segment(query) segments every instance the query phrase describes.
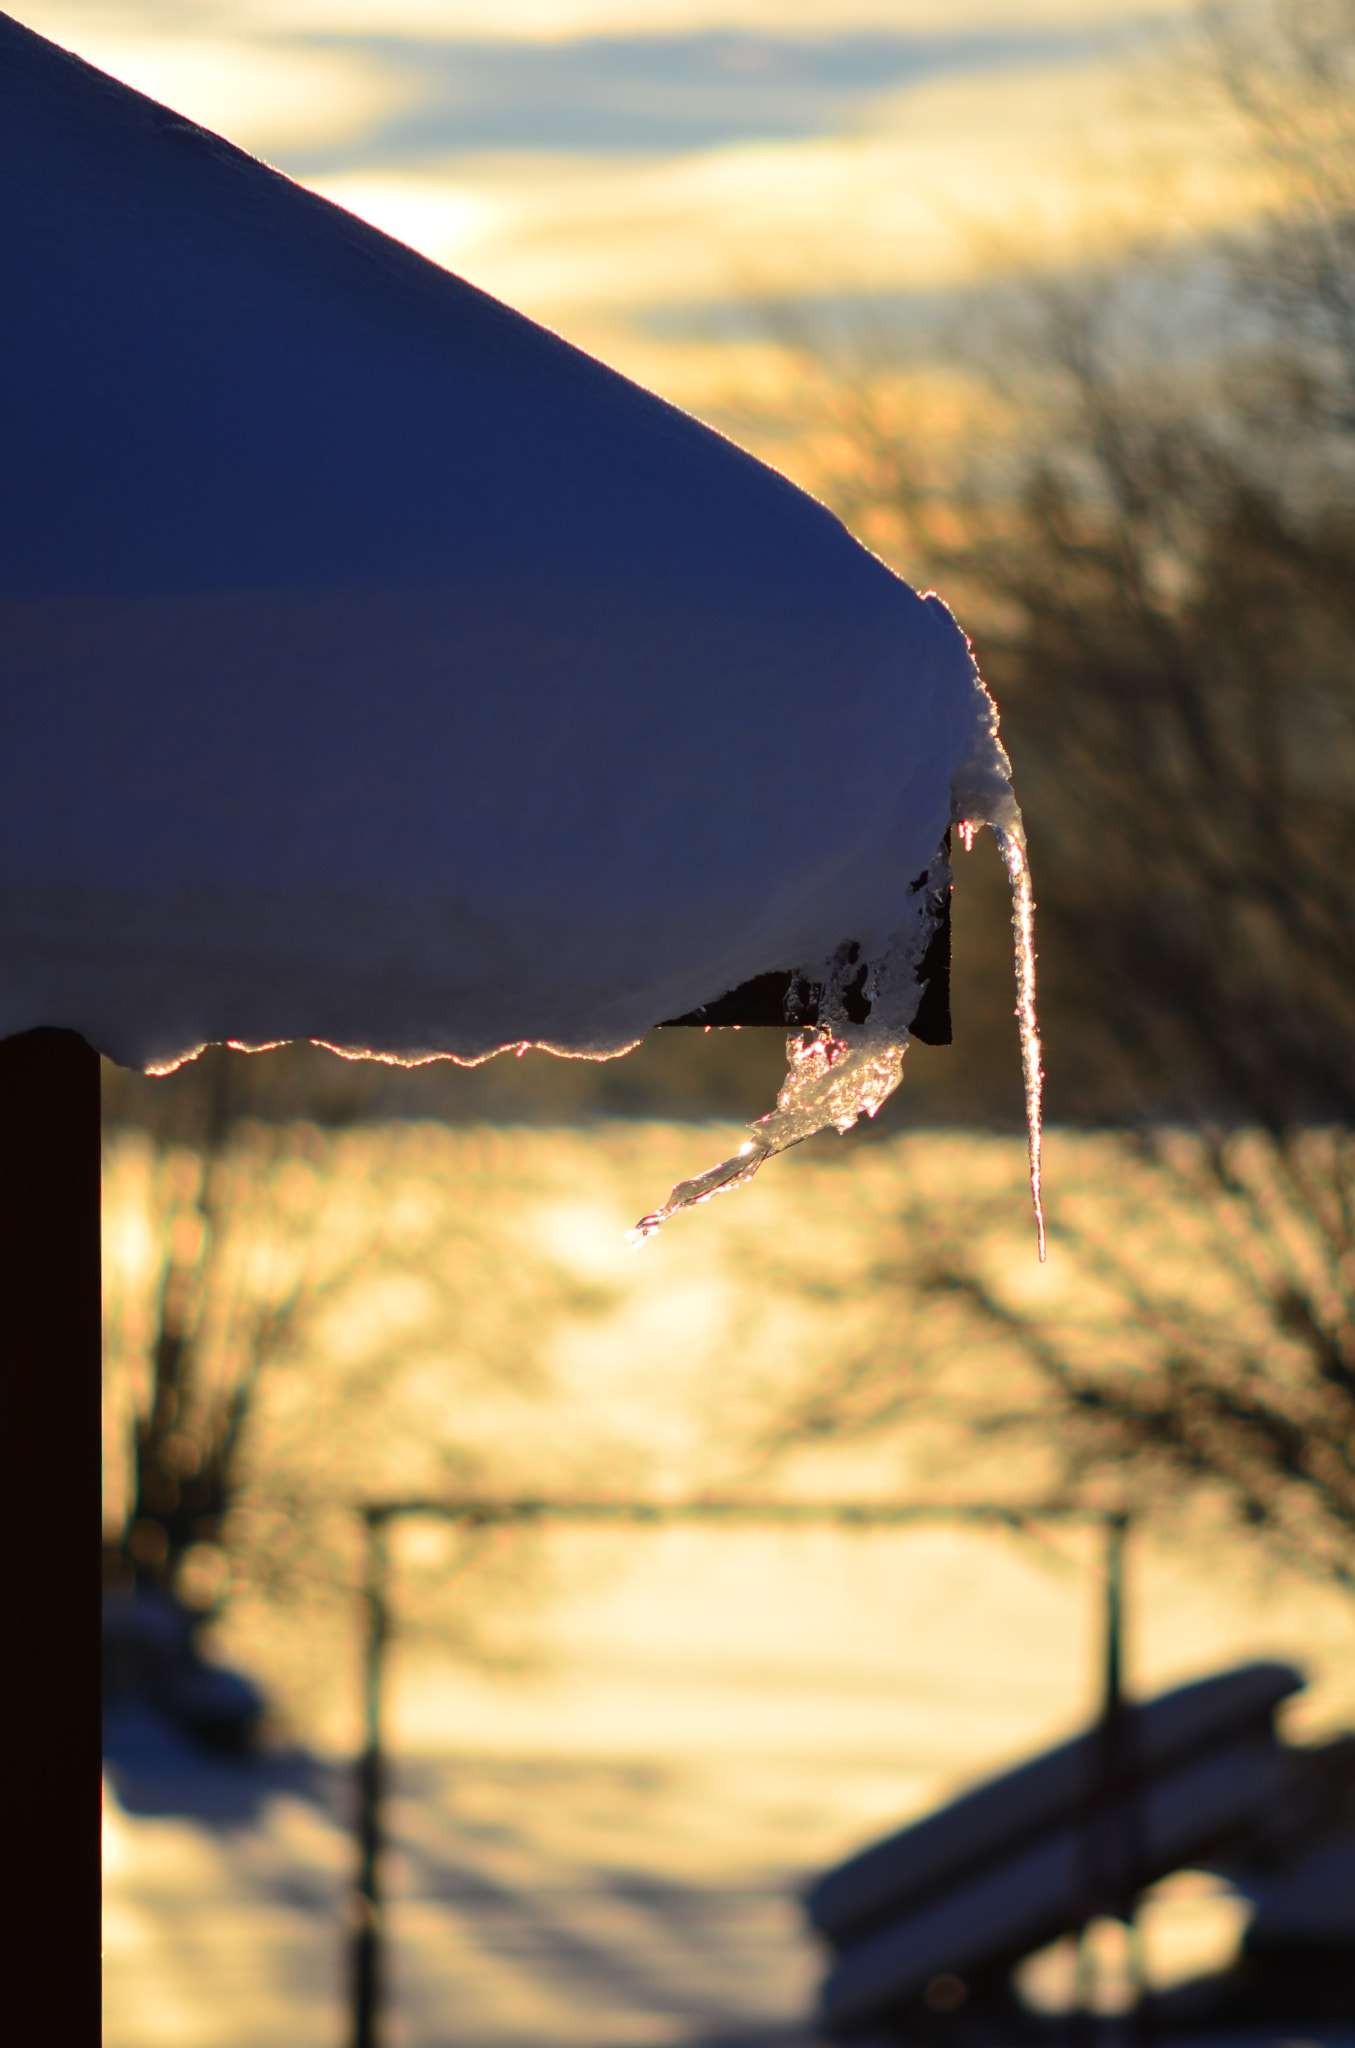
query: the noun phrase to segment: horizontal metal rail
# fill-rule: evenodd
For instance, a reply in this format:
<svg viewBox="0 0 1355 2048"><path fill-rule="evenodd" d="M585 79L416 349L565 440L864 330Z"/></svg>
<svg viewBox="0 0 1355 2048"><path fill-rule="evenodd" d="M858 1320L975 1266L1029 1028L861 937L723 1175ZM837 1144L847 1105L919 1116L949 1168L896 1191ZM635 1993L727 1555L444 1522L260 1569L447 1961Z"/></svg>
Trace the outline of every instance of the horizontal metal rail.
<svg viewBox="0 0 1355 2048"><path fill-rule="evenodd" d="M842 1501L786 1501L714 1497L667 1501L551 1498L429 1497L361 1503L354 1510L371 1528L403 1516L427 1516L473 1525L552 1520L658 1524L698 1521L888 1528L928 1521L957 1521L1000 1525L1018 1529L1053 1520L1103 1524L1114 1518L1104 1510L1062 1500L1002 1505L978 1502L924 1502L904 1504Z"/></svg>

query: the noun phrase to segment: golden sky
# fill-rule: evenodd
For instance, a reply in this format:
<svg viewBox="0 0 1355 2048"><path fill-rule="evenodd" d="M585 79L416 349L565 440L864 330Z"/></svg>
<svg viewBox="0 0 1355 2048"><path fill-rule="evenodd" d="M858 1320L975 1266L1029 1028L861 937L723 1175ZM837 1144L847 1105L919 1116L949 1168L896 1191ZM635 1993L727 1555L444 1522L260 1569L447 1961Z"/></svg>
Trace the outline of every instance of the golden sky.
<svg viewBox="0 0 1355 2048"><path fill-rule="evenodd" d="M477 283L679 398L708 384L724 310L779 296L927 293L972 281L1001 260L1062 261L1152 219L1192 233L1245 205L1227 126L1152 56L1185 13L1179 0L12 0L19 18L119 77L219 131Z"/></svg>

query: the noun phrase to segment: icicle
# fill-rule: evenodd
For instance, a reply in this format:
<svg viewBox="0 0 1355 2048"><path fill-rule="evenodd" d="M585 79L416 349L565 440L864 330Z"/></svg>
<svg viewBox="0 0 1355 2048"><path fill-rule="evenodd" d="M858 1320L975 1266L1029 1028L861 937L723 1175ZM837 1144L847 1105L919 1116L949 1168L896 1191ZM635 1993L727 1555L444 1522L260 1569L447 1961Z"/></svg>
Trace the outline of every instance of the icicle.
<svg viewBox="0 0 1355 2048"><path fill-rule="evenodd" d="M819 1025L793 1034L787 1040L788 1074L773 1111L748 1128L750 1135L733 1155L694 1178L677 1184L664 1204L640 1220L628 1237L637 1248L675 1214L747 1184L766 1160L830 1126L845 1134L862 1115L873 1117L901 1080L908 1033L921 993L919 966L952 880L944 848L936 856L922 886L905 898L902 924L867 977L864 991L870 1006L865 1024L854 1025L846 1017L844 979L858 970L837 961L794 976L823 985ZM1041 1262L1046 1253L1041 1177L1041 1100L1043 1073L1035 1003L1034 907L1021 814L1011 786L1010 764L998 738L997 709L975 668L973 739L970 754L952 778L952 820L967 851L982 825L993 829L1012 887L1018 1018L1027 1115L1030 1179Z"/></svg>
<svg viewBox="0 0 1355 2048"><path fill-rule="evenodd" d="M1037 1225L1039 1261L1046 1259L1046 1235L1042 1199L1042 1051L1036 1008L1036 955L1034 943L1034 902L1023 827L1019 822L1013 830L993 829L1011 883L1017 988L1017 1016L1021 1051L1027 1122L1030 1187Z"/></svg>
<svg viewBox="0 0 1355 2048"><path fill-rule="evenodd" d="M1022 1063L1027 1125L1030 1187L1037 1225L1038 1256L1042 1263L1046 1256L1046 1234L1042 1200L1042 1053L1036 1011L1036 954L1034 942L1034 904L1022 815L1011 784L1010 762L998 737L998 709L975 669L976 715L975 749L951 781L957 833L966 851L971 849L978 830L985 824L992 828L1010 881L1017 992L1016 1008Z"/></svg>
<svg viewBox="0 0 1355 2048"><path fill-rule="evenodd" d="M751 1134L735 1154L692 1180L678 1183L663 1206L643 1218L628 1235L636 1248L676 1213L746 1184L767 1159L830 1127L844 1135L862 1115L873 1117L902 1080L908 1031L921 994L918 970L951 880L949 864L942 848L921 885L905 897L903 929L892 938L882 959L869 970L863 992L870 1006L865 1023L853 1024L846 1015L844 985L860 974L855 962L840 958L824 966L803 970L794 978L822 985L819 1025L792 1033L787 1040L788 1073L773 1111L748 1128Z"/></svg>
<svg viewBox="0 0 1355 2048"><path fill-rule="evenodd" d="M862 1114L873 1116L901 1080L907 1032L901 1029L895 1040L861 1026L855 1045L824 1024L790 1036L786 1044L789 1070L775 1109L749 1128L752 1134L732 1156L693 1179L677 1184L662 1207L641 1219L628 1236L636 1248L674 1214L746 1184L767 1159L830 1126L845 1134Z"/></svg>
<svg viewBox="0 0 1355 2048"><path fill-rule="evenodd" d="M1034 905L1024 832L1018 808L1014 822L1005 827L994 824L992 828L1010 880L1017 991L1016 1011L1022 1062L1028 1138L1029 1179L1037 1227L1038 1256L1042 1263L1046 1257L1046 1235L1042 1199L1042 1053L1035 1002ZM958 830L966 851L971 850L978 826L974 820L963 820Z"/></svg>

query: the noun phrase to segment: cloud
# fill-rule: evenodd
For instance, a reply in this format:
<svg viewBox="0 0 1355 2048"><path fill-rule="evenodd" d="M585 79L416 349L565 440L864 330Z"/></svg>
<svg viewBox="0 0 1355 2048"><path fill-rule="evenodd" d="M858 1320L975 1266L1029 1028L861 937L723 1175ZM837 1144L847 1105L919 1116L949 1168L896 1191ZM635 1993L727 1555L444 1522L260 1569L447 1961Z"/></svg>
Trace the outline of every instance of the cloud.
<svg viewBox="0 0 1355 2048"><path fill-rule="evenodd" d="M1092 26L1110 21L1189 13L1189 0L1054 0L16 0L19 18L61 42L66 31L75 47L84 31L140 35L150 33L288 37L327 33L557 42L584 36L692 35L706 30L809 36L872 29L908 34Z"/></svg>
<svg viewBox="0 0 1355 2048"><path fill-rule="evenodd" d="M328 37L318 47L364 53L380 72L408 84L402 104L354 146L302 169L333 169L411 161L449 153L529 150L591 155L686 154L739 142L800 140L828 136L866 124L873 101L941 76L971 75L1084 55L1092 39L1081 31L1022 31L931 34L861 33L811 37L717 33L586 38L559 43L401 39L387 35L356 41Z"/></svg>
<svg viewBox="0 0 1355 2048"><path fill-rule="evenodd" d="M22 20L116 78L272 162L301 154L328 153L356 146L418 91L408 72L385 65L369 50L332 43L292 44L231 34L228 26L180 11L177 31L113 5L96 15L66 8L24 7Z"/></svg>

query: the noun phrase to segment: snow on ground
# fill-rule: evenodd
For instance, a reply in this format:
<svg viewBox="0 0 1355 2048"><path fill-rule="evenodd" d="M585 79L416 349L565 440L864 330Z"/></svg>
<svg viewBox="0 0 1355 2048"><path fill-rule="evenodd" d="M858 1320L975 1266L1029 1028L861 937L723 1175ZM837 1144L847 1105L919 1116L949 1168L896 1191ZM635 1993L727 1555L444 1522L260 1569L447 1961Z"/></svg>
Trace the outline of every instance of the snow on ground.
<svg viewBox="0 0 1355 2048"><path fill-rule="evenodd" d="M637 2048L650 2043L793 2048L818 1966L794 1902L802 1878L891 1822L923 1810L958 1784L1060 1735L1084 1712L1093 1694L1099 1612L1088 1554L1070 1537L1062 1561L1011 1539L945 1528L868 1539L837 1532L720 1534L690 1529L633 1534L608 1551L595 1531L569 1534L552 1576L558 1595L538 1625L538 1658L515 1674L471 1671L425 1644L391 1657L389 1926L394 1992L390 2048ZM320 1765L280 1756L250 1771L157 1755L142 1731L121 1730L122 1796L109 1804L106 2048L265 2048L342 2041L348 1782L336 1744ZM1346 1718L1355 1666L1342 1603L1296 1584L1219 1577L1206 1554L1145 1548L1136 1561L1135 1669L1144 1687L1256 1654L1303 1655L1315 1673L1308 1725ZM1194 1885L1149 1915L1150 1964L1161 1982L1222 1961L1238 1931L1236 1903ZM337 1707L350 1711L357 1658L330 1675Z"/></svg>
<svg viewBox="0 0 1355 2048"><path fill-rule="evenodd" d="M583 1131L413 1126L310 1135L308 1152L240 1154L236 1242L222 1242L224 1287L265 1240L278 1263L258 1284L285 1289L308 1231L320 1245L314 1313L261 1383L240 1590L219 1647L262 1683L302 1752L245 1775L172 1757L133 1724L114 1731L124 1769L110 1814L107 2048L289 2048L342 2042L348 1774L360 1727L358 1612L344 1595L278 1612L258 1595L259 1572L289 1543L332 1597L350 1568L351 1501L441 1491L458 1472L497 1494L758 1492L743 1464L768 1398L869 1335L846 1299L799 1297L786 1276L851 1282L905 1227L909 1202L997 1202L1015 1286L1058 1304L1077 1270L1060 1252L1038 1268L1021 1203L1021 1142L934 1132L830 1155L809 1145L734 1202L678 1223L637 1260L623 1241L639 1197L706 1156L714 1133L689 1126L616 1124ZM1099 1538L1054 1524L1037 1540L936 1523L889 1532L679 1527L537 1531L478 1577L427 1521L392 1531L390 1930L397 2011L389 2048L602 2048L792 2042L818 1967L793 1903L801 1877L1072 1728L1094 1708L1100 1652ZM1304 1663L1314 1679L1285 1726L1300 1741L1355 1726L1355 1631L1348 1599L1273 1567L1231 1527L1205 1515L1130 1542L1129 1683L1148 1693L1256 1656ZM887 1441L830 1445L780 1476L804 1498L1038 1493L1041 1472L1005 1447L999 1473L961 1433L927 1435L925 1414ZM164 1221L146 1148L127 1135L111 1148L107 1189L111 1417L136 1403ZM1149 1956L1160 1982L1212 1967L1236 1941L1237 1907L1200 1880L1152 1909ZM1101 1187L1112 1224L1126 1174L1112 1138L1054 1134L1055 1212ZM1179 1249L1165 1287L1196 1240L1167 1202L1147 1212ZM501 1660L476 1667L447 1647L457 1628ZM965 1374L980 1391L1017 1368L973 1358ZM1214 1268L1201 1261L1193 1283L1225 1313Z"/></svg>
<svg viewBox="0 0 1355 2048"><path fill-rule="evenodd" d="M783 1871L740 1864L693 1874L673 1847L703 1817L732 1809L750 1837L764 1827L777 1785L737 1786L726 1771L587 1759L510 1760L464 1757L412 1761L400 1769L390 1818L400 1846L389 1862L395 2045L406 2048L452 2039L505 2048L662 2042L797 2043L815 1969ZM314 1799L289 1792L271 1799L249 1826L225 1827L182 1815L134 1817L111 1800L107 1819L106 2002L108 2048L247 2048L343 2037L343 1881L349 1862L342 1781L326 1778Z"/></svg>

